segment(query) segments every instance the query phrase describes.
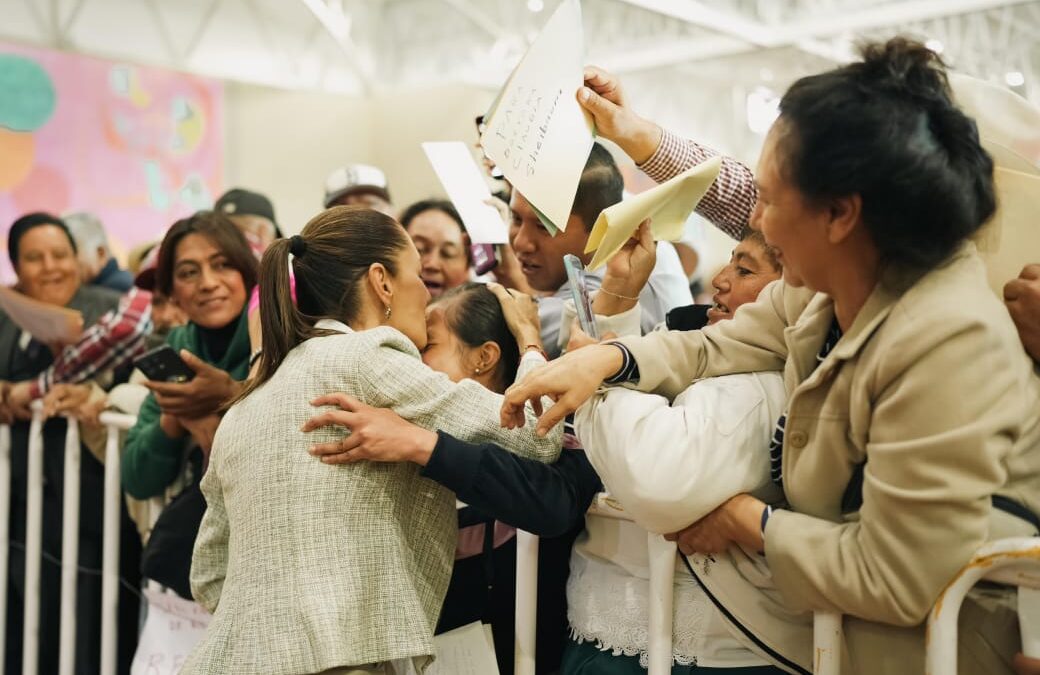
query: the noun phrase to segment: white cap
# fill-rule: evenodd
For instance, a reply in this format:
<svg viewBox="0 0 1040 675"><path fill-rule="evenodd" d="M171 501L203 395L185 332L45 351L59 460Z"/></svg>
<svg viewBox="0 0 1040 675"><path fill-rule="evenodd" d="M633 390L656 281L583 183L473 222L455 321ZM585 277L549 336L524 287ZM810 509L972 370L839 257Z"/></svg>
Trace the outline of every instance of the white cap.
<svg viewBox="0 0 1040 675"><path fill-rule="evenodd" d="M386 177L383 171L376 167L364 164L351 164L333 171L326 180L324 204L326 208L343 196L355 192L368 192L376 194L384 198L387 202L391 201Z"/></svg>

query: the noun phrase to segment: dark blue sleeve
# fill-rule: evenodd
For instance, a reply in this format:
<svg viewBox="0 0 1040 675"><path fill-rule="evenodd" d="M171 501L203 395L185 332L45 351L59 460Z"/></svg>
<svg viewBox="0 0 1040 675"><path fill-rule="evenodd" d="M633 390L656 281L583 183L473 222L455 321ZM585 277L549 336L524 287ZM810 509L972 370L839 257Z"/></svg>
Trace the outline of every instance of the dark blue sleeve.
<svg viewBox="0 0 1040 675"><path fill-rule="evenodd" d="M472 444L461 441L443 432L438 432L438 442L422 474L455 492L458 499L502 522L543 537L560 536L582 522L595 494L602 490L602 483L582 450L564 450L556 464L547 464L519 456L493 444Z"/></svg>

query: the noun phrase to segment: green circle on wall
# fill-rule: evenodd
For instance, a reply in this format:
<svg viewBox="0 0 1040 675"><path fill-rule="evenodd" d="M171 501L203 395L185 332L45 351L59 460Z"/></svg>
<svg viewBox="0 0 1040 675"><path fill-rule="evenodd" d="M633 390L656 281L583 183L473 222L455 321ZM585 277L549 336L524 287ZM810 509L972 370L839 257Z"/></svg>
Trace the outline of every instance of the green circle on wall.
<svg viewBox="0 0 1040 675"><path fill-rule="evenodd" d="M36 62L20 55L0 53L0 125L14 131L31 132L42 126L54 112L56 96L52 81L46 71Z"/></svg>

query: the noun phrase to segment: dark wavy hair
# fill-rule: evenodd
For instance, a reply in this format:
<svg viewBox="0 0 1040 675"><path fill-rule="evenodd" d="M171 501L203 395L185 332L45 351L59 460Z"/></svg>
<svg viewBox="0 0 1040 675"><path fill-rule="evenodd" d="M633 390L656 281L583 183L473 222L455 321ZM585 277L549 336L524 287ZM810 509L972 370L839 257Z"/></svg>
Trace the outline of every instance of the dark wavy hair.
<svg viewBox="0 0 1040 675"><path fill-rule="evenodd" d="M996 207L992 159L982 147L975 122L954 104L943 59L920 43L899 36L884 43L869 43L860 48L864 60L796 81L781 98L779 119L781 171L812 201L857 194L861 195L863 219L884 263L922 270L935 268L992 216Z"/></svg>

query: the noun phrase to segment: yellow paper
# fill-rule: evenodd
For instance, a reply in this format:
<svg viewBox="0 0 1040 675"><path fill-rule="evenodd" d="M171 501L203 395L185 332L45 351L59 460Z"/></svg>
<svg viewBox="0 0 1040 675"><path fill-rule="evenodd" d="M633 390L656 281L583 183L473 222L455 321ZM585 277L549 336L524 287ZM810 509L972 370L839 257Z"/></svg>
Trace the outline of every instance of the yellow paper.
<svg viewBox="0 0 1040 675"><path fill-rule="evenodd" d="M593 123L576 100L577 90L583 85L584 45L579 0L564 0L510 76L486 120L487 125L481 139L485 153L502 171L508 181L559 230L565 230L581 176L593 144Z"/></svg>
<svg viewBox="0 0 1040 675"><path fill-rule="evenodd" d="M655 240L677 240L682 236L686 220L715 180L721 167L721 157L716 157L691 168L657 187L629 198L604 210L597 219L591 231L585 252L597 251L588 266L591 271L597 269L608 262L634 233L643 220L651 217L651 229Z"/></svg>
<svg viewBox="0 0 1040 675"><path fill-rule="evenodd" d="M994 217L979 230L974 239L985 264L990 285L999 298L1003 298L1003 287L1008 281L1017 278L1025 265L1040 262L1040 227L1037 223L1037 216L1040 212L1040 176L1032 175L999 167L994 171L998 198L998 209Z"/></svg>

